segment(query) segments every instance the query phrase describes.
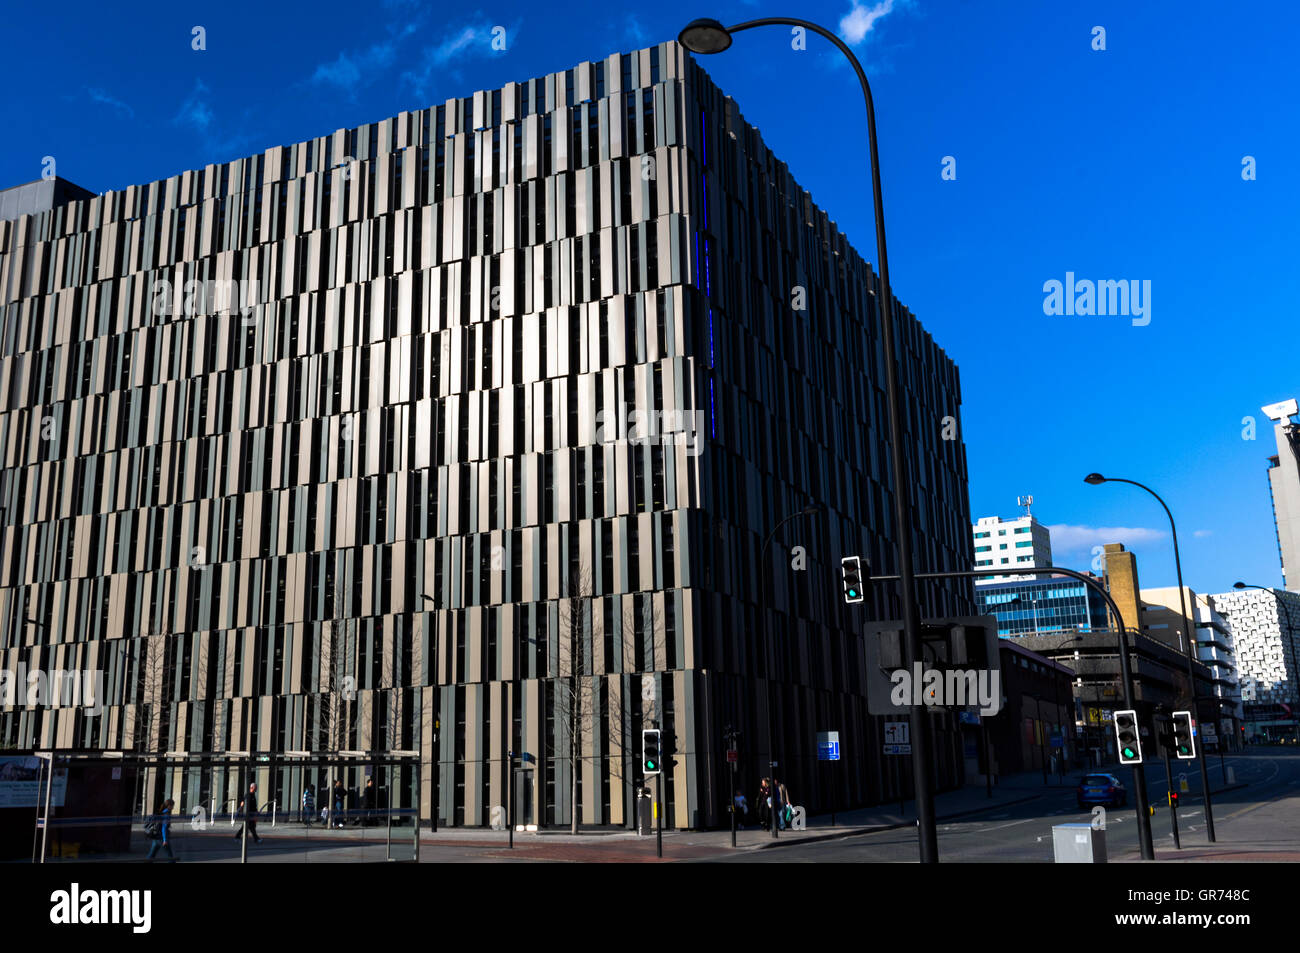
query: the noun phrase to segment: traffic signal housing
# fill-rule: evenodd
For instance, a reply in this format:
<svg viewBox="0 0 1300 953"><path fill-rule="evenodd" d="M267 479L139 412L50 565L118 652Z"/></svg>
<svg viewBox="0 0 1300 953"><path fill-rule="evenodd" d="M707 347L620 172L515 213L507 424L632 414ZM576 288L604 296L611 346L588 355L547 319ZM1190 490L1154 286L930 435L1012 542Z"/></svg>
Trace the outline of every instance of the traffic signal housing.
<svg viewBox="0 0 1300 953"><path fill-rule="evenodd" d="M842 557L842 568L845 602L851 604L864 602L864 581L860 555Z"/></svg>
<svg viewBox="0 0 1300 953"><path fill-rule="evenodd" d="M1192 724L1192 717L1190 711L1179 711L1173 713L1173 749L1177 759L1188 760L1195 759L1195 743Z"/></svg>
<svg viewBox="0 0 1300 953"><path fill-rule="evenodd" d="M644 775L648 777L658 775L662 770L661 753L661 729L643 729L642 736L643 762L642 766Z"/></svg>
<svg viewBox="0 0 1300 953"><path fill-rule="evenodd" d="M1138 724L1135 710L1119 710L1114 712L1114 724L1116 733L1120 764L1141 764L1143 760Z"/></svg>

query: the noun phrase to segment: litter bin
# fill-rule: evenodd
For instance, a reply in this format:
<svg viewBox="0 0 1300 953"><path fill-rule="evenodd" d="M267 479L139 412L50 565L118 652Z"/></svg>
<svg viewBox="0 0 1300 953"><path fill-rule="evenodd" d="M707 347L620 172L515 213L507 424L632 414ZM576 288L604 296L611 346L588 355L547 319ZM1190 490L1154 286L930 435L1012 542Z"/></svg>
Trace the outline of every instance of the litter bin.
<svg viewBox="0 0 1300 953"><path fill-rule="evenodd" d="M639 835L649 835L655 832L652 819L652 798L648 791L642 790L637 797L636 807L637 831Z"/></svg>
<svg viewBox="0 0 1300 953"><path fill-rule="evenodd" d="M1089 823L1071 823L1052 826L1055 863L1107 863L1104 829L1095 828Z"/></svg>

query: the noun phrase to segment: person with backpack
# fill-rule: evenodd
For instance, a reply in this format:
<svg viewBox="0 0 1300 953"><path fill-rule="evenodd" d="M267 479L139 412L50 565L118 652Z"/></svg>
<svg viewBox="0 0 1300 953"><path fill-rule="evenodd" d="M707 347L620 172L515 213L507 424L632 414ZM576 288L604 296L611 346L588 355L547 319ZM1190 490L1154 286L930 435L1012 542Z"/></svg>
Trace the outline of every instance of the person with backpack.
<svg viewBox="0 0 1300 953"><path fill-rule="evenodd" d="M311 784L307 784L304 789L302 797L302 815L303 823L307 826L311 826L315 812L315 800L314 789Z"/></svg>
<svg viewBox="0 0 1300 953"><path fill-rule="evenodd" d="M245 800L240 802L239 808L244 811L245 822L248 826L248 832L259 845L263 840L256 832L256 821L258 806L256 795L257 783L250 783L248 793ZM243 829L242 825L233 835L236 840L241 838Z"/></svg>
<svg viewBox="0 0 1300 953"><path fill-rule="evenodd" d="M175 802L169 798L164 801L160 807L157 816L145 827L145 831L152 841L146 860L151 863L161 847L165 850L171 862L177 862L170 843L170 818Z"/></svg>

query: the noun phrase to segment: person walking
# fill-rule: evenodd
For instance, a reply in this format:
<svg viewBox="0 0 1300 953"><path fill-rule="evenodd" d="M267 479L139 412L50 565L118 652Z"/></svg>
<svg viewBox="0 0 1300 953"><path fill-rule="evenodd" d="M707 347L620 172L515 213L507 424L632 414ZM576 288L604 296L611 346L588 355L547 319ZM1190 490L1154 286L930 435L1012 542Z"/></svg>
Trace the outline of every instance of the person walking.
<svg viewBox="0 0 1300 953"><path fill-rule="evenodd" d="M376 820L377 806L377 793L373 777L367 780L363 794L364 826L373 826Z"/></svg>
<svg viewBox="0 0 1300 953"><path fill-rule="evenodd" d="M341 780L336 779L332 790L333 814L331 821L336 828L342 828L346 797L346 792L342 784Z"/></svg>
<svg viewBox="0 0 1300 953"><path fill-rule="evenodd" d="M257 787L256 783L250 783L248 793L244 800L240 802L239 807L244 813L245 822L248 826L248 832L259 845L263 840L256 832L256 818L258 807L256 793ZM243 830L242 824L233 836L237 840L241 838Z"/></svg>
<svg viewBox="0 0 1300 953"><path fill-rule="evenodd" d="M761 781L758 799L759 826L764 830L768 830L772 815L772 808L771 791L769 779L765 777Z"/></svg>
<svg viewBox="0 0 1300 953"><path fill-rule="evenodd" d="M780 797L779 819L780 829L785 829L792 818L793 812L790 803L788 792L784 783L777 781L777 787Z"/></svg>
<svg viewBox="0 0 1300 953"><path fill-rule="evenodd" d="M737 820L737 825L739 829L744 830L746 821L748 816L748 805L746 797L741 789L737 789L734 796L733 811L738 815Z"/></svg>
<svg viewBox="0 0 1300 953"><path fill-rule="evenodd" d="M164 801L159 809L158 814L145 829L152 841L146 860L151 863L161 847L166 852L171 863L177 860L170 843L170 819L175 802L169 798Z"/></svg>
<svg viewBox="0 0 1300 953"><path fill-rule="evenodd" d="M315 812L315 796L313 787L310 783L305 786L302 797L302 817L303 823L307 826L311 826Z"/></svg>

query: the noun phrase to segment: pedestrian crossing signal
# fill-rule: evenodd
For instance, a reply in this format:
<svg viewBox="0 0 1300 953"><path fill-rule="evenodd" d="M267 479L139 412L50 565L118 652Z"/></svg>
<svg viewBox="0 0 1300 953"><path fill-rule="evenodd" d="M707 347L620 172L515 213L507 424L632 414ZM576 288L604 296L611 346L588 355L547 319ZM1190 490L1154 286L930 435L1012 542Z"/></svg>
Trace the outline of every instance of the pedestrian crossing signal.
<svg viewBox="0 0 1300 953"><path fill-rule="evenodd" d="M662 768L660 749L660 729L644 729L642 733L643 763L643 774L648 777L659 774Z"/></svg>

